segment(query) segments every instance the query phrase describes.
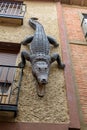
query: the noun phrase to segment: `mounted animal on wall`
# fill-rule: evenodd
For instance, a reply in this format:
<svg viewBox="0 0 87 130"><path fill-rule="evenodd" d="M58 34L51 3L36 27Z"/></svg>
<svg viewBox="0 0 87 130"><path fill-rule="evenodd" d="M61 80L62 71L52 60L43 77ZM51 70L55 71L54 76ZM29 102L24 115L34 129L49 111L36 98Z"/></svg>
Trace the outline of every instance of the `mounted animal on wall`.
<svg viewBox="0 0 87 130"><path fill-rule="evenodd" d="M30 46L30 52L26 51L22 51L21 54L21 63L20 61L19 66L24 67L25 67L26 61L26 60L30 61L32 68L32 72L38 83L37 92L38 96L43 97L45 92L44 87L44 85L46 85L48 81L48 78L50 67L51 64L56 61L58 64L58 68L63 69L64 69L65 65L65 64L62 63L59 54L55 53L50 56L50 44L51 44L55 47L57 47L59 45L56 40L52 37L46 35L43 27L37 20L39 19L35 18L30 18L29 21L29 25L35 30L36 30L34 34L34 35L28 37L24 39L21 43L22 45L26 45L30 43L31 43Z"/></svg>

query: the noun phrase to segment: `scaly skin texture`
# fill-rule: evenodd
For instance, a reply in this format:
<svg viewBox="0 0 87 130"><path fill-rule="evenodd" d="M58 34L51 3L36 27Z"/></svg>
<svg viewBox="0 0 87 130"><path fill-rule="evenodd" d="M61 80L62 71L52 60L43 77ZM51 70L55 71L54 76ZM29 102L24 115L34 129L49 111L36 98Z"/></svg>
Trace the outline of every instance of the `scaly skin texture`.
<svg viewBox="0 0 87 130"><path fill-rule="evenodd" d="M60 69L64 69L65 66L61 61L59 54L52 54L54 55L50 56L50 44L54 45L54 47L57 47L59 45L54 38L50 37L51 36L46 36L43 26L37 21L37 18L31 18L30 20L29 18L29 23L31 27L35 30L36 30L34 36L30 36L24 39L21 43L22 45L26 45L30 43L31 43L30 46L30 53L26 51L21 52L21 60L22 60L20 64L19 62L19 66L24 67L26 63L26 59L27 60L31 62L33 75L34 75L38 82L37 92L38 96L43 97L44 95L44 85L47 84L49 72L51 63L54 63L52 62L57 61L58 65L58 66Z"/></svg>

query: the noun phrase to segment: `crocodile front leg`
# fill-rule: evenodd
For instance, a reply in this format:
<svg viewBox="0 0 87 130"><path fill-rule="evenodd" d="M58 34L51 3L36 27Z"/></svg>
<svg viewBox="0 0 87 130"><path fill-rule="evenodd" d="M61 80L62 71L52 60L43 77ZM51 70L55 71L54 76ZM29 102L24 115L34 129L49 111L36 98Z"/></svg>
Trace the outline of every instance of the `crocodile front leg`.
<svg viewBox="0 0 87 130"><path fill-rule="evenodd" d="M21 54L21 61L18 66L23 67L24 69L26 62L26 60L30 61L30 54L26 51L22 51Z"/></svg>
<svg viewBox="0 0 87 130"><path fill-rule="evenodd" d="M53 54L51 57L51 63L54 63L52 62L57 61L58 65L58 66L60 69L64 69L65 66L66 65L61 62L61 58L60 58L59 54Z"/></svg>
<svg viewBox="0 0 87 130"><path fill-rule="evenodd" d="M59 45L56 40L52 37L51 36L47 36L48 40L50 43L50 44L54 45L54 47L60 46Z"/></svg>
<svg viewBox="0 0 87 130"><path fill-rule="evenodd" d="M30 43L33 39L34 36L32 35L30 36L25 38L21 43L22 45L26 45Z"/></svg>

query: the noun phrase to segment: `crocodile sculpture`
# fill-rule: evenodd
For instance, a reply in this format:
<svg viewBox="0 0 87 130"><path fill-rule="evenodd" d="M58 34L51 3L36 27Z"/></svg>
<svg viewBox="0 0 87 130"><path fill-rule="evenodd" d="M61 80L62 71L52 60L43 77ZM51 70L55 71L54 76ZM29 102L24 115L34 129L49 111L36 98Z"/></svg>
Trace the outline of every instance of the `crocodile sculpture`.
<svg viewBox="0 0 87 130"><path fill-rule="evenodd" d="M60 69L64 69L65 65L65 64L62 63L59 54L56 54L58 53L52 55L51 57L50 54L50 47L49 43L50 43L56 47L59 45L54 38L50 37L51 36L46 36L43 26L37 21L39 19L35 18L30 18L29 21L30 26L35 30L36 30L34 34L34 36L30 36L24 39L21 43L22 45L26 45L30 43L31 43L30 46L30 53L26 51L22 51L21 54L21 59L22 61L18 64L22 67L24 67L26 63L26 60L30 61L32 66L32 72L38 82L37 92L38 96L43 97L44 95L44 87L42 87L46 84L47 84L49 72L51 63L54 63L52 62L57 61L58 65L58 66Z"/></svg>

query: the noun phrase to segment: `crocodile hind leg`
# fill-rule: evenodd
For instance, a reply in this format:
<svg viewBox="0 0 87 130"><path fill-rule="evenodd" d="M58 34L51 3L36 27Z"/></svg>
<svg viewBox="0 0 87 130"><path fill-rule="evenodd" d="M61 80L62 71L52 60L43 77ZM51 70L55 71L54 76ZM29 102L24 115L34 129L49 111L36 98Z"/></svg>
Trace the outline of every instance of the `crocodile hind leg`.
<svg viewBox="0 0 87 130"><path fill-rule="evenodd" d="M61 58L60 58L59 54L53 54L51 57L51 63L54 63L52 62L57 61L58 65L58 66L60 69L64 69L65 66L66 65L61 62Z"/></svg>
<svg viewBox="0 0 87 130"><path fill-rule="evenodd" d="M22 45L26 45L30 43L33 39L34 36L32 35L30 36L25 38L21 43Z"/></svg>
<svg viewBox="0 0 87 130"><path fill-rule="evenodd" d="M50 44L54 45L54 47L60 46L59 45L56 40L52 37L51 36L47 36L48 40Z"/></svg>
<svg viewBox="0 0 87 130"><path fill-rule="evenodd" d="M25 67L26 61L26 60L30 61L30 54L26 51L22 51L21 54L21 62L17 65L20 67Z"/></svg>

